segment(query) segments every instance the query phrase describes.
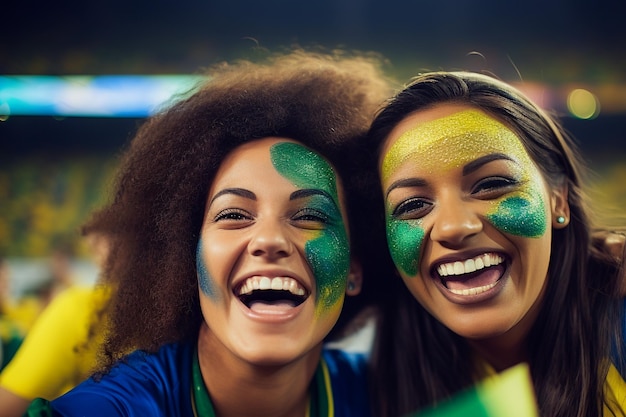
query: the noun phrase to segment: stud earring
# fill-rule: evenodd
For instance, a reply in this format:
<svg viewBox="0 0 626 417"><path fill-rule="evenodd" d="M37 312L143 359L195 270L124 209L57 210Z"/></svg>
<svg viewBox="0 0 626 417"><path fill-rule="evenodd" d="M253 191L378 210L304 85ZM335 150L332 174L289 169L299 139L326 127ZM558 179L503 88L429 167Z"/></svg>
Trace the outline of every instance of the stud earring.
<svg viewBox="0 0 626 417"><path fill-rule="evenodd" d="M353 281L349 281L347 286L349 291L354 291L356 289L356 285Z"/></svg>
<svg viewBox="0 0 626 417"><path fill-rule="evenodd" d="M558 216L556 220L558 224L564 224L566 219L562 216Z"/></svg>

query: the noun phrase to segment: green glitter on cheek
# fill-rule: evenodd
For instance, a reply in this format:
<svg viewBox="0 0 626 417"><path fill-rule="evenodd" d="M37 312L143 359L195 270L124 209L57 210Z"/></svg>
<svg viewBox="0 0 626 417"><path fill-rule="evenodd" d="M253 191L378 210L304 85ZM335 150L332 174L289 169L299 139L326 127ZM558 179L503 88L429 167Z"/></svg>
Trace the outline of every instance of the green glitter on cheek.
<svg viewBox="0 0 626 417"><path fill-rule="evenodd" d="M425 235L424 229L419 225L417 221L403 221L388 219L387 224L387 237L389 249L393 260L397 268L402 272L408 276L415 276L418 272L419 259L423 242Z"/></svg>
<svg viewBox="0 0 626 417"><path fill-rule="evenodd" d="M345 233L337 233L334 231L326 231L318 238L307 242L305 246L305 251L307 259L316 277L317 284L318 304L315 310L320 313L326 312L330 308L342 300L346 285L346 278L348 274L350 264L349 255L349 246Z"/></svg>
<svg viewBox="0 0 626 417"><path fill-rule="evenodd" d="M316 279L317 287L317 302L316 311L320 314L329 312L329 307L336 305L343 299L350 262L349 241L343 219L339 210L339 201L335 173L326 160L316 153L299 144L290 142L282 142L272 146L270 150L272 163L278 172L298 187L305 189L317 189L322 190L329 194L333 200L327 200L320 196L311 199L309 203L312 207L316 207L330 216L327 228L321 231L318 236L305 244L305 255Z"/></svg>
<svg viewBox="0 0 626 417"><path fill-rule="evenodd" d="M215 289L215 284L213 279L210 274L206 265L203 259L202 252L202 241L199 239L196 252L196 264L198 280L199 285L202 292L210 298L216 301L219 299L218 295Z"/></svg>
<svg viewBox="0 0 626 417"><path fill-rule="evenodd" d="M533 191L528 195L509 197L500 202L497 206L494 213L492 213L487 216L494 226L503 231L511 234L526 237L540 237L545 233L547 226L547 220L545 210L545 203L539 192Z"/></svg>

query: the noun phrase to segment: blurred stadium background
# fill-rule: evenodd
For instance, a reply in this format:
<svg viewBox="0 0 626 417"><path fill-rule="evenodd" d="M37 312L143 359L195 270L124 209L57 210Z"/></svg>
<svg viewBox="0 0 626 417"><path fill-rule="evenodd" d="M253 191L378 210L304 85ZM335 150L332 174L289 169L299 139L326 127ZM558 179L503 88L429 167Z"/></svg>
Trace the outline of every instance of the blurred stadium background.
<svg viewBox="0 0 626 417"><path fill-rule="evenodd" d="M252 59L293 44L376 52L388 59L387 72L402 82L421 71L440 69L465 69L487 71L516 84L561 116L565 126L578 140L594 170L597 197L623 210L626 204L626 30L626 3L622 1L539 0L511 1L492 0L431 2L415 0L319 0L314 2L230 0L113 0L106 2L8 2L1 7L0 52L0 255L12 261L13 275L20 283L42 276L40 269L28 268L49 256L59 242L71 242L77 263L89 256L76 231L91 211L104 202L118 154L143 118L177 89L186 86L202 68L219 61L241 57Z"/></svg>

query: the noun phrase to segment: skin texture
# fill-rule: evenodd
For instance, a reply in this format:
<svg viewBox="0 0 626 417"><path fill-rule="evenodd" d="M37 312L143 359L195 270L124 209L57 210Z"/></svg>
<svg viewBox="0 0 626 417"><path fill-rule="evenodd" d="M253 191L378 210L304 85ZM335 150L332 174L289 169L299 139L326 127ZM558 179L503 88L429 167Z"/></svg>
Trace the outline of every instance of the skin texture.
<svg viewBox="0 0 626 417"><path fill-rule="evenodd" d="M535 319L542 297L550 258L551 228L547 225L566 208L561 194L550 190L514 133L490 116L464 105L442 104L429 109L412 113L394 128L385 143L380 169L386 210L388 243L395 262L406 285L419 302L435 317L456 333L471 340L481 350L489 351L496 345L514 345L523 339ZM481 274L474 279L445 276L446 285L436 271L439 265L480 257L486 254L496 254L503 258L505 267ZM468 294L452 293L450 289L469 290Z"/></svg>
<svg viewBox="0 0 626 417"><path fill-rule="evenodd" d="M200 303L206 323L201 327L198 347L201 367L207 386L218 404L221 392L234 392L224 381L205 377L226 371L243 377L244 385L273 369L281 369L271 385L285 398L293 390L306 389L306 379L295 375L313 375L322 341L339 317L350 270L349 245L341 187L330 165L317 154L291 140L282 138L265 138L242 145L226 156L210 188L198 251L198 272ZM292 277L305 289L308 298L297 307L271 306L261 303L249 308L236 295L240 286L248 277ZM318 170L318 176L296 175L286 165ZM323 262L339 267L331 272L318 266ZM232 403L228 408L242 406Z"/></svg>

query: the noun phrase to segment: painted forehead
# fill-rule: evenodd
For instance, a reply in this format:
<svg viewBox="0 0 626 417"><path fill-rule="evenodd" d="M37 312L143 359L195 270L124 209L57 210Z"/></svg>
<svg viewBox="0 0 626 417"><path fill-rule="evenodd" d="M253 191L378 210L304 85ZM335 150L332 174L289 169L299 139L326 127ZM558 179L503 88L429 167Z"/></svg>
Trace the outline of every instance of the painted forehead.
<svg viewBox="0 0 626 417"><path fill-rule="evenodd" d="M297 187L304 188L315 188L327 191L332 196L336 199L337 193L337 179L332 167L322 156L300 144L292 142L280 142L271 146L270 151L271 159L274 166L280 174L292 181Z"/></svg>
<svg viewBox="0 0 626 417"><path fill-rule="evenodd" d="M519 162L529 161L528 155L521 142L514 132L495 119L480 111L471 109L422 123L402 133L389 148L383 159L381 169L383 180L387 179L392 173L409 160L420 165L424 170L458 168L480 156L496 152L505 153Z"/></svg>

